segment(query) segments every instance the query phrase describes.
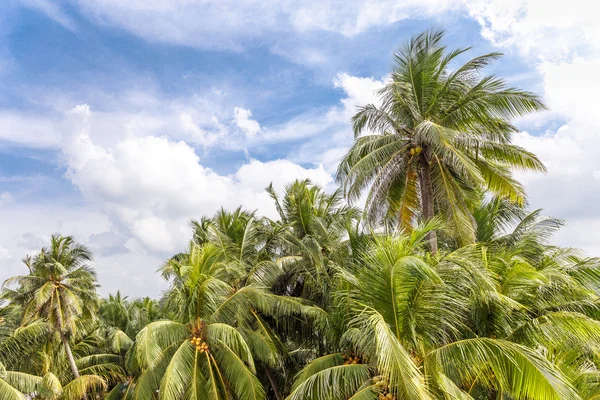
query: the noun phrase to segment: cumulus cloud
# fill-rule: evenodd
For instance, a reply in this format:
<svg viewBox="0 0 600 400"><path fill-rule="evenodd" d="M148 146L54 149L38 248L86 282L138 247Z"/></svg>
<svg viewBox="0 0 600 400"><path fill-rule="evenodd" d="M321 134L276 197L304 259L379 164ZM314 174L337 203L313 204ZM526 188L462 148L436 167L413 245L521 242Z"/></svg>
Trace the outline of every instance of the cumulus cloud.
<svg viewBox="0 0 600 400"><path fill-rule="evenodd" d="M188 135L192 142L200 144L206 147L210 147L218 143L222 138L226 136L226 132L224 128L220 123L218 119L214 116L210 119L216 129L212 131L208 131L202 128L195 122L190 112L182 112L179 117L179 121L181 125L181 128L186 135Z"/></svg>
<svg viewBox="0 0 600 400"><path fill-rule="evenodd" d="M516 142L539 155L549 169L546 175L519 174L528 189L531 206L544 208L548 214L567 219L567 226L557 238L558 243L581 247L593 254L600 254L600 245L590 238L590 233L600 229L600 214L594 205L600 198L600 122L596 119L595 98L600 86L600 76L596 73L600 67L600 28L587 0L575 0L566 7L561 1L513 0L505 2L476 1L468 1L471 13L482 25L482 34L494 44L509 49L515 48L534 65L542 79L543 96L554 116L563 121L559 128L540 133L524 133L516 137Z"/></svg>
<svg viewBox="0 0 600 400"><path fill-rule="evenodd" d="M103 146L96 144L90 134L93 113L87 105L80 105L68 112L69 126L73 127L63 149L63 155L68 167L66 175L87 200L107 212L114 225L130 234L133 239L152 251L165 253L174 251L184 243L189 234L187 223L190 218L212 213L220 207L232 208L242 205L274 217L274 209L264 189L272 180L278 188L295 178L311 178L316 184L327 185L332 177L319 165L313 168L305 168L286 160L276 160L265 162L254 160L244 165L233 175L221 175L201 164L200 159L193 148L183 141L177 141L161 136L127 137L109 146Z"/></svg>
<svg viewBox="0 0 600 400"><path fill-rule="evenodd" d="M155 135L151 128L144 136L141 131L134 135L124 132L128 128L117 119L111 128L114 135L107 139L99 128L107 128L106 118L98 118L88 105L81 104L66 112L61 121L47 120L45 124L60 132L62 139L61 158L66 168L65 176L83 196L85 203L74 207L63 207L58 204L38 204L27 214L32 205L13 202L11 195L5 192L0 196L4 204L0 216L4 223L14 228L1 233L2 258L11 259L8 268L2 268L0 280L23 271L19 258L46 245L52 233L73 234L78 241L88 244L97 256L95 264L101 282L108 287L102 291L123 289L132 294L146 294L149 288L157 292L163 285L153 272L167 256L185 249L190 234L189 219L212 214L221 207L231 209L241 206L273 218L277 217L275 208L265 189L272 181L277 191L294 179L311 179L314 183L325 186L332 182L332 177L321 165L303 166L284 159L267 161L249 160L229 175L222 175L203 165L195 149L183 140Z"/></svg>
<svg viewBox="0 0 600 400"><path fill-rule="evenodd" d="M227 98L213 90L206 89L190 96L166 97L151 90L145 92L137 90L132 92L126 91L121 95L104 93L100 87L97 91L96 110L87 117L89 124L89 133L100 144L111 144L123 137L164 136L177 140L182 140L194 146L204 148L221 147L233 150L241 150L250 142L257 138L261 128L259 124L252 116L252 110L241 107L232 107ZM63 132L71 130L70 121L63 118L66 111L72 114L75 110L69 110L77 100L77 94L63 95L58 99L45 99L37 105L45 111L38 113L28 111L4 110L0 109L0 140L32 148L59 148L63 143Z"/></svg>
<svg viewBox="0 0 600 400"><path fill-rule="evenodd" d="M588 52L590 44L596 47L600 44L600 30L595 13L590 9L591 3L587 0L572 0L566 7L564 2L559 0L506 0L502 1L486 0L465 0L471 16L477 20L482 26L482 36L488 39L497 46L508 48L516 48L526 55L546 59L554 59L572 56L576 51Z"/></svg>
<svg viewBox="0 0 600 400"><path fill-rule="evenodd" d="M333 108L329 115L341 120L347 123L352 116L358 111L358 107L368 104L379 104L379 100L376 93L378 89L381 89L385 83L385 78L380 80L369 77L359 77L350 75L346 73L339 73L334 80L334 87L342 89L345 95L340 101L342 107Z"/></svg>

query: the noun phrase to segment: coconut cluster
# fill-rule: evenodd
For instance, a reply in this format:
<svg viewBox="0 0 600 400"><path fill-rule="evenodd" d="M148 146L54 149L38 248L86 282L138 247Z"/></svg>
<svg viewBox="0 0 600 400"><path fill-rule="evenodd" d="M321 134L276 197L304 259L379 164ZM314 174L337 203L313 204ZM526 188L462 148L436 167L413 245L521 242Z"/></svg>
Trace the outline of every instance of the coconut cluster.
<svg viewBox="0 0 600 400"><path fill-rule="evenodd" d="M196 350L202 353L210 351L207 343L203 341L200 337L191 337L190 341L196 348Z"/></svg>
<svg viewBox="0 0 600 400"><path fill-rule="evenodd" d="M362 360L358 357L354 357L350 355L351 356L347 356L343 364L345 365L354 364L361 364L362 362Z"/></svg>
<svg viewBox="0 0 600 400"><path fill-rule="evenodd" d="M396 397L389 391L388 384L386 380L380 377L374 377L373 380L374 384L379 387L381 391L378 396L378 400L396 400Z"/></svg>
<svg viewBox="0 0 600 400"><path fill-rule="evenodd" d="M411 156L418 155L423 151L422 147L417 145L418 146L412 147L409 151Z"/></svg>

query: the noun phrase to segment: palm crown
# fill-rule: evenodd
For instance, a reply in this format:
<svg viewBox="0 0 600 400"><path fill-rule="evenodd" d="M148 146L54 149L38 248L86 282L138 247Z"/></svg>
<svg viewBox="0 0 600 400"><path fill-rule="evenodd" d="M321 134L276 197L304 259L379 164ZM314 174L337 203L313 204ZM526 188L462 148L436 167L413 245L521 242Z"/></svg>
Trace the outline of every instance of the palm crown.
<svg viewBox="0 0 600 400"><path fill-rule="evenodd" d="M478 191L487 190L518 203L524 203L525 195L522 187L511 175L511 168L544 171L544 166L534 155L511 143L511 134L518 130L508 122L512 118L543 109L544 105L534 94L507 86L504 81L493 76L479 76L480 69L500 57L500 53L492 53L474 58L456 69L450 70L451 63L468 49L448 51L442 44L443 32L425 32L415 37L395 54L394 63L389 82L379 92L380 105L370 104L362 107L352 119L356 140L339 165L337 179L342 182L347 197L353 202L369 187L365 210L369 222L375 222L384 218L395 218L403 228L411 229L419 219L428 220L439 214L444 216L461 244L474 242L475 226L471 213ZM432 250L438 250L434 231L429 236Z"/></svg>

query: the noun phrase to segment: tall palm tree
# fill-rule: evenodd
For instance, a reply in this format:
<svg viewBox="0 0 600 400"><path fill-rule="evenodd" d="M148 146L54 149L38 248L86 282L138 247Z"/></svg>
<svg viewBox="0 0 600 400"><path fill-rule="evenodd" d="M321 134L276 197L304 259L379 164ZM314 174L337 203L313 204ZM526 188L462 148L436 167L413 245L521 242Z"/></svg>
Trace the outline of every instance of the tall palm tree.
<svg viewBox="0 0 600 400"><path fill-rule="evenodd" d="M420 219L426 221L437 215L443 215L461 244L472 243L475 238L475 228L471 212L478 199L477 193L483 189L518 203L523 203L525 196L522 186L510 175L513 168L544 172L544 166L533 154L511 143L511 134L518 131L508 120L546 108L537 96L529 92L507 86L503 80L492 76L479 76L480 70L501 56L498 52L479 56L458 67L449 68L467 49L448 50L442 43L444 35L439 31L427 31L413 38L395 53L390 80L378 93L380 104L363 106L352 119L355 136L354 143L339 165L337 176L350 202L358 199L365 189L369 188L365 212L370 223L393 217L405 230L413 227ZM436 234L433 230L429 235L429 243L433 254L438 250Z"/></svg>
<svg viewBox="0 0 600 400"><path fill-rule="evenodd" d="M51 333L59 336L66 357L74 377L79 378L80 374L70 343L70 338L74 336L83 322L94 318L98 303L95 273L87 263L93 258L91 252L84 246L75 242L73 238L69 236L52 235L50 247L42 249L40 253L36 255L29 267L30 275L16 276L5 281L4 286L10 285L15 283L20 285L19 290L6 292L11 302L22 305L21 325L27 325L39 320L46 323Z"/></svg>

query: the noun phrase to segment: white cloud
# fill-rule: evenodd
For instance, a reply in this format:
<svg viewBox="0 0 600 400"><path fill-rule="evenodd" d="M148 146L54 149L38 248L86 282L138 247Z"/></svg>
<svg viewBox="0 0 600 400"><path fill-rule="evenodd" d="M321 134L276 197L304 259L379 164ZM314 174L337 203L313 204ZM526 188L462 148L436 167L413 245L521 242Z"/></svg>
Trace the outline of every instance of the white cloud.
<svg viewBox="0 0 600 400"><path fill-rule="evenodd" d="M0 273L0 280L23 271L19 258L47 243L51 234L57 232L75 236L76 240L89 244L96 255L95 264L104 293L120 289L133 295L148 295L150 290L156 294L164 285L154 272L163 260L174 253L185 250L190 233L189 219L212 214L221 207L232 209L241 206L271 217L277 216L272 200L264 190L272 181L277 191L294 179L310 179L317 184L325 186L331 183L333 177L320 165L304 167L284 159L268 161L250 160L230 175L222 175L204 166L193 148L184 141L156 135L152 129L131 134L120 119L116 119L112 128L106 118L100 118L85 103L68 110L60 121L47 120L44 125L60 132L62 139L61 157L67 169L66 176L85 198L85 204L72 207L41 203L29 204L11 201L12 195L5 193L0 194L3 204L0 217L5 225L13 227L0 233L1 256L11 261ZM102 134L104 129L111 129L110 139Z"/></svg>
<svg viewBox="0 0 600 400"><path fill-rule="evenodd" d="M293 176L299 179L304 179L308 178L321 185L325 185L330 182L331 177L319 166L313 169L307 170L299 165L286 160L277 160L269 162L263 162L256 160L251 160L250 162L240 167L235 174L236 181L243 183L244 189L255 191L263 191L271 182L277 187L281 187L285 184L290 182L288 176Z"/></svg>
<svg viewBox="0 0 600 400"><path fill-rule="evenodd" d="M192 115L188 112L182 112L179 117L181 128L185 134L189 136L192 142L200 144L205 147L210 147L218 143L223 138L226 136L225 128L220 124L218 119L213 116L212 121L215 129L212 131L208 131L202 128L195 123Z"/></svg>
<svg viewBox="0 0 600 400"><path fill-rule="evenodd" d="M238 107L234 107L234 119L237 126L239 128L244 132L246 136L250 138L254 138L261 130L260 126L258 122L250 118L252 116L252 112L248 109Z"/></svg>
<svg viewBox="0 0 600 400"><path fill-rule="evenodd" d="M174 248L173 238L167 225L165 220L154 216L149 217L143 217L133 221L132 231L135 237L151 249L161 252L172 252Z"/></svg>
<svg viewBox="0 0 600 400"><path fill-rule="evenodd" d="M334 80L334 87L342 89L346 96L340 100L343 107L341 109L337 108L330 111L330 116L348 123L351 117L358 111L358 107L368 104L379 104L379 100L375 92L384 86L385 78L381 80L374 79L373 77L360 77L352 76L346 73L339 73Z"/></svg>
<svg viewBox="0 0 600 400"><path fill-rule="evenodd" d="M430 17L456 8L460 5L459 1L443 0L411 0L399 1L391 0L347 1L342 8L335 0L330 1L311 1L305 2L300 5L296 2L288 2L290 17L294 25L299 31L314 30L320 30L337 32L347 36L355 35L363 32L370 28L388 25L409 18Z"/></svg>
<svg viewBox="0 0 600 400"><path fill-rule="evenodd" d="M600 229L600 213L595 205L600 197L600 182L597 178L600 170L600 123L595 116L597 112L595 105L597 93L600 88L600 76L596 73L600 67L600 30L593 4L585 0L574 0L565 5L563 1L527 0L514 0L499 2L474 0L468 2L471 14L481 22L483 28L482 34L496 45L511 49L515 48L534 65L542 79L543 96L552 111L554 117L558 116L565 121L559 129L539 135L524 133L517 135L516 142L537 154L545 163L548 168L547 175L519 174L529 193L531 206L544 208L547 214L567 219L567 226L557 237L557 243L583 248L596 254L600 253L600 246L592 241L590 233Z"/></svg>
<svg viewBox="0 0 600 400"><path fill-rule="evenodd" d="M556 112L587 125L598 126L598 119L594 116L597 111L595 96L600 89L600 77L597 72L600 68L600 49L587 57L574 56L570 61L548 62L541 63L538 68L544 78L544 97L551 109Z"/></svg>
<svg viewBox="0 0 600 400"><path fill-rule="evenodd" d="M557 59L571 56L577 52L588 52L590 44L596 47L600 44L600 27L597 23L595 8L589 0L574 0L565 5L565 1L555 0L506 0L502 1L486 0L466 0L471 15L482 24L482 35L496 45L508 48L517 48L526 55L547 59Z"/></svg>
<svg viewBox="0 0 600 400"><path fill-rule="evenodd" d="M412 17L416 18L437 15L459 7L461 2L457 0L377 0L352 0L341 3L336 0L319 1L313 0L301 2L289 0L222 0L217 2L156 0L150 2L145 0L73 0L87 15L99 22L123 28L141 37L152 40L186 45L201 48L218 48L241 50L244 43L258 39L269 42L277 42L281 35L293 35L306 32L325 31L351 36L364 32L369 28L388 25ZM320 62L321 57L315 52L312 62Z"/></svg>
<svg viewBox="0 0 600 400"><path fill-rule="evenodd" d="M0 113L0 140L5 140L13 143L30 147L39 148L58 147L61 137L60 132L56 129L56 125L49 124L48 122L52 121L52 117L31 115L30 113L2 110Z"/></svg>
<svg viewBox="0 0 600 400"><path fill-rule="evenodd" d="M224 95L207 90L191 96L170 98L159 95L151 91L126 91L120 96L103 93L101 89L96 89L97 99L95 111L87 117L89 124L89 134L97 144L110 145L125 137L166 136L175 140L183 140L193 145L207 149L217 146L235 150L243 149L247 142L255 139L261 130L259 123L251 118L252 112L247 108L231 107ZM72 130L72 121L63 118L66 111L72 114L75 110L69 110L76 101L77 95L63 95L56 99L45 98L36 105L47 111L38 114L30 111L0 110L0 139L19 145L35 148L59 148L63 142L62 132Z"/></svg>
<svg viewBox="0 0 600 400"><path fill-rule="evenodd" d="M184 142L157 136L127 137L109 146L101 146L95 143L90 135L93 114L87 105L79 105L69 112L69 125L73 129L68 135L63 151L68 170L66 175L81 192L86 199L108 213L114 225L127 232L141 244L156 252L173 252L185 242L188 236L187 222L190 218L212 213L220 207L232 208L242 205L273 216L273 206L263 189L272 181L279 187L295 178L310 178L318 184L325 185L331 181L331 176L320 166L307 169L286 160L277 160L266 162L254 160L244 165L233 175L221 175L202 165L194 149Z"/></svg>

